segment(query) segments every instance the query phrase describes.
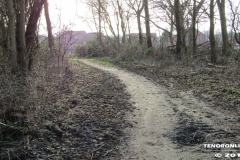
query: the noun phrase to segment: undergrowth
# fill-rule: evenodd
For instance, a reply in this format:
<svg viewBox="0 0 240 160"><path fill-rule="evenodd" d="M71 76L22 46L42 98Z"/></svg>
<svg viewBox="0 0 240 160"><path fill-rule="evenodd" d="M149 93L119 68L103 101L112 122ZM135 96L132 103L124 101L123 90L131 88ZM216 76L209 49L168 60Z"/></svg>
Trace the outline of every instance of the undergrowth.
<svg viewBox="0 0 240 160"><path fill-rule="evenodd" d="M9 159L17 152L26 150L28 149L23 146L27 146L31 137L41 134L38 129L42 125L43 119L41 119L41 115L44 115L46 110L47 110L46 106L48 99L45 98L48 93L52 91L52 85L49 85L54 78L61 79L63 76L71 74L71 69L66 61L65 61L63 66L58 67L55 59L45 61L38 59L37 62L42 62L35 64L33 71L28 72L26 76L22 76L19 74L12 74L7 63L1 60L0 85L0 148L5 152L0 152L0 157L4 158L3 154L7 153ZM60 82L55 82L53 83L57 84ZM20 157L21 160L25 158Z"/></svg>
<svg viewBox="0 0 240 160"><path fill-rule="evenodd" d="M175 55L175 49L170 47L166 48L154 47L150 49L146 49L146 46L133 43L128 44L121 44L117 51L115 49L110 56L101 58L99 60L111 63L142 75L150 77L157 81L162 81L159 79L164 78L167 83L171 83L180 90L191 90L197 96L210 102L214 103L221 112L227 112L239 116L240 114L240 80L240 71L239 50L232 50L232 55L226 56L221 54L221 48L216 48L217 56L217 64L212 64L210 60L211 58L209 46L198 48L196 54L192 55L190 47L185 51L180 61ZM110 45L108 50L113 50Z"/></svg>
<svg viewBox="0 0 240 160"><path fill-rule="evenodd" d="M101 61L96 59L91 59L83 58L83 60L91 61L100 63L101 64L108 66L114 67L114 65L108 62Z"/></svg>

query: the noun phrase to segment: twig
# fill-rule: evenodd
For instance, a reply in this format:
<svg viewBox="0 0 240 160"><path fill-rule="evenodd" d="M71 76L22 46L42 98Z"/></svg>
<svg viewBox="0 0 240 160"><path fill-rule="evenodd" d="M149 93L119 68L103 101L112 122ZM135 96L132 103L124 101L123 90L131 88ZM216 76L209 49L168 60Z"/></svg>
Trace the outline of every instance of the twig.
<svg viewBox="0 0 240 160"><path fill-rule="evenodd" d="M54 155L51 155L45 158L44 160L46 160L52 157L57 156L67 156L71 158L71 156L67 155L56 154L52 154Z"/></svg>
<svg viewBox="0 0 240 160"><path fill-rule="evenodd" d="M7 155L8 153L9 160L12 159L10 157L9 150L7 150Z"/></svg>
<svg viewBox="0 0 240 160"><path fill-rule="evenodd" d="M92 160L93 156L93 151L90 159L91 160Z"/></svg>
<svg viewBox="0 0 240 160"><path fill-rule="evenodd" d="M107 151L104 155L105 156L112 151L114 150L112 149L116 148L114 146L111 150Z"/></svg>
<svg viewBox="0 0 240 160"><path fill-rule="evenodd" d="M94 152L100 149L105 145L103 143L103 145L96 149L91 152Z"/></svg>
<svg viewBox="0 0 240 160"><path fill-rule="evenodd" d="M2 125L6 127L10 127L10 128L14 126L10 126L1 122L0 121L0 125Z"/></svg>
<svg viewBox="0 0 240 160"><path fill-rule="evenodd" d="M59 154L62 149L62 144L58 152L56 153Z"/></svg>
<svg viewBox="0 0 240 160"><path fill-rule="evenodd" d="M194 140L197 133L198 132L195 132L193 137L193 141Z"/></svg>
<svg viewBox="0 0 240 160"><path fill-rule="evenodd" d="M103 145L98 148L92 151L92 154L90 160L92 160L93 155L93 151L94 152L102 148L104 145Z"/></svg>
<svg viewBox="0 0 240 160"><path fill-rule="evenodd" d="M199 56L204 56L209 54L207 53L205 54L201 54L193 55L192 58Z"/></svg>
<svg viewBox="0 0 240 160"><path fill-rule="evenodd" d="M12 151L15 156L16 156L18 160L21 160L16 154Z"/></svg>
<svg viewBox="0 0 240 160"><path fill-rule="evenodd" d="M82 155L80 154L67 155L59 154L54 154L52 155L51 155L45 158L44 160L48 160L46 159L56 156L67 156L71 158L71 155L73 157Z"/></svg>
<svg viewBox="0 0 240 160"><path fill-rule="evenodd" d="M12 129L17 129L15 130L21 129L25 129L22 127L16 127L5 124L1 122L0 121L0 125L11 128Z"/></svg>

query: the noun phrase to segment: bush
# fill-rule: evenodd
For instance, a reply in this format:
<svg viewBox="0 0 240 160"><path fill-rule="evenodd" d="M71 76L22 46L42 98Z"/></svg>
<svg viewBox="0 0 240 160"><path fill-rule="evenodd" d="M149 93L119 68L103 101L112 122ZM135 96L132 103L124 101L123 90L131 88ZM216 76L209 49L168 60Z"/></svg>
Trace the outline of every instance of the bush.
<svg viewBox="0 0 240 160"><path fill-rule="evenodd" d="M87 46L87 57L100 57L104 55L104 49L96 42L98 41L90 41L92 40L88 41Z"/></svg>
<svg viewBox="0 0 240 160"><path fill-rule="evenodd" d="M107 49L104 48L106 47L100 47L102 46L98 44L96 40L92 41L91 40L86 43L88 44L83 45L79 45L76 47L75 54L78 57L101 57L105 55L105 56L109 54L108 53Z"/></svg>
<svg viewBox="0 0 240 160"><path fill-rule="evenodd" d="M87 45L78 45L75 50L75 55L78 57L86 57L87 53Z"/></svg>
<svg viewBox="0 0 240 160"><path fill-rule="evenodd" d="M143 54L146 55L152 55L154 51L154 49L152 48L147 48L144 52Z"/></svg>

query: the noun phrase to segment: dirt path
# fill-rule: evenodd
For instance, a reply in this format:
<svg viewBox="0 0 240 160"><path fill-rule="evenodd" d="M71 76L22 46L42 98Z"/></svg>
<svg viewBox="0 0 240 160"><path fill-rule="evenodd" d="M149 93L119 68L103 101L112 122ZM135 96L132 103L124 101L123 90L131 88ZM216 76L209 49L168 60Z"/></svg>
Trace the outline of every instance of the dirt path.
<svg viewBox="0 0 240 160"><path fill-rule="evenodd" d="M226 116L223 114L214 110L206 104L194 98L191 93L187 93L175 91L171 91L163 86L161 86L141 76L121 70L111 67L104 66L99 64L83 60L82 61L84 64L110 72L119 78L127 87L127 92L129 92L131 96L131 100L135 105L136 109L131 113L126 116L128 120L134 124L132 128L125 129L128 136L122 140L122 145L120 148L124 159L150 159L148 160L157 159L169 160L188 159L213 159L218 152L212 151L204 151L202 144L223 143L239 143L238 130L240 126L236 119L230 116ZM223 157L226 152L221 151Z"/></svg>

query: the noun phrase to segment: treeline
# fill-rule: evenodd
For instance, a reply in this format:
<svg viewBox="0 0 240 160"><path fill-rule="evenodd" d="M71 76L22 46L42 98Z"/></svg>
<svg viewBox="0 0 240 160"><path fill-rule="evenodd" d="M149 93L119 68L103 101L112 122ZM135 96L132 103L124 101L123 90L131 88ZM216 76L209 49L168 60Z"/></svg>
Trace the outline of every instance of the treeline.
<svg viewBox="0 0 240 160"><path fill-rule="evenodd" d="M43 8L44 8L48 30L49 44L49 48L53 48L52 47L54 43L53 37L51 31L51 22L49 18L48 5L48 0L5 0L0 2L0 6L1 10L0 15L0 31L1 37L0 41L1 55L1 60L6 59L11 67L12 73L20 72L24 75L28 70L32 70L34 57L36 54L39 47L38 38L38 24Z"/></svg>
<svg viewBox="0 0 240 160"><path fill-rule="evenodd" d="M217 63L217 53L216 48L222 47L221 48L222 55L229 56L232 54L232 46L231 42L239 43L239 3L229 0L228 1L222 0L186 0L182 1L176 0L98 0L93 0L84 2L89 6L89 13L93 13L87 17L81 17L90 24L95 24L95 27L99 34L100 39L99 40L101 43L101 34L111 37L111 41L117 40L113 43L122 44L132 41L130 40L137 37L131 37L132 33L132 22L137 23L138 31L139 44L144 46L143 41L147 46L147 48L155 48L152 44L153 38L150 30L151 26L157 27L162 33L162 38L167 39L169 44L167 46L174 49L175 54L178 59L181 59L186 52L192 56L198 55L197 54L198 47L202 45L197 42L198 32L198 26L207 21L209 24L209 44L208 48L211 48L211 63ZM220 45L216 44L215 33L215 29L216 19L220 19L222 40ZM233 32L231 39L229 39L227 29L229 26L232 28L231 32ZM226 9L230 12L231 13L226 13ZM145 42L142 40L145 36ZM144 31L146 35L143 34Z"/></svg>
<svg viewBox="0 0 240 160"><path fill-rule="evenodd" d="M202 0L198 1L194 0L185 0L183 1L175 0L88 0L85 2L89 8L88 17L82 17L89 25L94 25L99 34L98 39L99 43L105 51L109 47L109 52L115 54L123 54L137 46L125 46L127 44L138 41L139 48L143 49L142 53L152 53L157 46L152 42L155 38L150 26L156 27L162 32L160 45L163 49L163 46L170 48L179 60L186 55L194 56L198 54L199 44L197 38L199 36L197 27L205 21L209 21L209 48L211 48L211 62L216 64L217 60L216 48L220 45L216 44L215 31L216 18L220 20L221 28L221 51L223 55L228 56L232 55L232 42L238 45L240 41L239 34L239 4L231 0ZM23 73L32 69L34 56L38 54L37 51L40 47L38 33L38 22L44 7L44 10L48 32L48 47L51 54L60 57L65 55L61 46L61 40L57 38L58 36L53 36L51 22L48 9L48 0L5 0L0 2L0 6L1 10L0 15L0 43L1 59L7 60L13 73L19 71ZM138 31L137 35L132 32L132 24L136 22ZM232 35L230 40L227 29L229 25L232 29L231 31ZM226 14L226 8L230 13ZM103 38L105 42L108 41L108 43L103 43ZM123 46L128 49L125 51Z"/></svg>
<svg viewBox="0 0 240 160"><path fill-rule="evenodd" d="M61 68L57 64L55 59L59 59L60 55L58 53L60 47L59 43L54 44L55 40L52 34L51 20L50 19L47 0L1 0L0 3L0 135L1 147L7 147L2 141L16 140L21 135L23 136L31 129L27 127L40 124L38 123L36 118L36 114L40 115L45 108L41 106L46 104L47 100L44 100L44 94L47 94L52 77L58 77L59 80L63 74L62 72L70 72L70 67L65 68L67 65ZM43 39L39 34L39 20L42 13L44 13L48 30L48 38Z"/></svg>

